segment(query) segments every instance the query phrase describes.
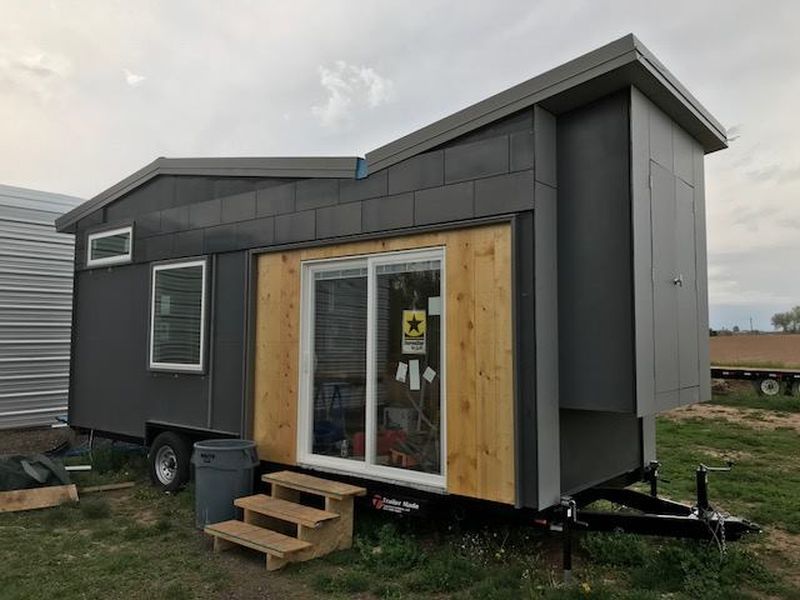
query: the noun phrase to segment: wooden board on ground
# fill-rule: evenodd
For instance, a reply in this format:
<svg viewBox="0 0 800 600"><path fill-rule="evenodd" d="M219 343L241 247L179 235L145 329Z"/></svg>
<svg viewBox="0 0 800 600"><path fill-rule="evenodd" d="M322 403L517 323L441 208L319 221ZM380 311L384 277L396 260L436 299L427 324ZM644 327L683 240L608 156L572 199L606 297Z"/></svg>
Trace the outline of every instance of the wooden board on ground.
<svg viewBox="0 0 800 600"><path fill-rule="evenodd" d="M78 496L77 487L73 484L68 485L55 486L0 492L0 513L21 511L53 507L69 502L78 502Z"/></svg>
<svg viewBox="0 0 800 600"><path fill-rule="evenodd" d="M119 490L133 487L137 484L134 482L120 482L122 483L102 484L104 485L89 486L80 488L79 491L82 494Z"/></svg>

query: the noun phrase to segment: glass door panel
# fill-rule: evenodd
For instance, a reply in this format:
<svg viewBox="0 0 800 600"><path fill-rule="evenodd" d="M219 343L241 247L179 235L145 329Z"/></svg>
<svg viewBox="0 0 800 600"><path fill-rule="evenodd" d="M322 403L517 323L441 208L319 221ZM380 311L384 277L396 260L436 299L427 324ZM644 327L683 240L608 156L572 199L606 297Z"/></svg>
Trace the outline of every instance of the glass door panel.
<svg viewBox="0 0 800 600"><path fill-rule="evenodd" d="M375 297L375 363L374 440L375 464L430 474L441 475L441 333L442 329L441 260L427 260L385 263L379 258L375 267L374 293Z"/></svg>
<svg viewBox="0 0 800 600"><path fill-rule="evenodd" d="M365 437L366 393L367 285L367 266L351 265L315 269L313 280L313 405L312 454L364 462L366 442Z"/></svg>

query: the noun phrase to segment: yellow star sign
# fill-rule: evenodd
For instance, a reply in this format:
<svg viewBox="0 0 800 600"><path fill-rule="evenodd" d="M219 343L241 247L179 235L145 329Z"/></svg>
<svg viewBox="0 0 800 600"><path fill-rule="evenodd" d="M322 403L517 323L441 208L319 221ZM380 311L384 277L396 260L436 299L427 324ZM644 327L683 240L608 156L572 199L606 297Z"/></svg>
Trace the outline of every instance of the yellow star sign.
<svg viewBox="0 0 800 600"><path fill-rule="evenodd" d="M403 310L403 327L404 335L411 338L420 337L424 337L426 330L426 311L422 310Z"/></svg>

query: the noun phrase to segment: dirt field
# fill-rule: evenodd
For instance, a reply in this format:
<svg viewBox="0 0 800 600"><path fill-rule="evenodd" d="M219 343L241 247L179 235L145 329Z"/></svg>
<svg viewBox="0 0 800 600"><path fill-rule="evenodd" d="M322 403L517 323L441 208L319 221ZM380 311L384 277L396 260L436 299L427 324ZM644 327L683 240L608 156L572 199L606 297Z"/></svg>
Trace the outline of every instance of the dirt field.
<svg viewBox="0 0 800 600"><path fill-rule="evenodd" d="M745 335L715 336L710 338L710 356L712 364L730 366L739 366L785 368L800 368L800 334L761 334L759 335Z"/></svg>

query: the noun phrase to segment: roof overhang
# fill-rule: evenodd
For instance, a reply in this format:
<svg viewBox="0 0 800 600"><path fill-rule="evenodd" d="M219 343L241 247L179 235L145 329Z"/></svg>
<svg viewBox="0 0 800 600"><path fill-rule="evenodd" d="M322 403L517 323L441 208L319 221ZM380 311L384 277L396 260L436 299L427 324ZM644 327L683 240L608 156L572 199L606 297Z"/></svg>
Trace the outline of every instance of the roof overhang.
<svg viewBox="0 0 800 600"><path fill-rule="evenodd" d="M275 157L201 158L162 158L157 159L74 209L56 219L56 230L64 231L72 227L77 221L103 207L159 175L242 177L324 178L355 178L360 159L356 157Z"/></svg>
<svg viewBox="0 0 800 600"><path fill-rule="evenodd" d="M635 86L701 143L706 153L727 147L726 130L652 54L632 33L615 41L464 109L368 153L366 157L369 172L374 172L440 145L490 123L536 104L557 115L629 86Z"/></svg>
<svg viewBox="0 0 800 600"><path fill-rule="evenodd" d="M57 219L56 228L60 231L71 230L78 220L103 207L159 175L312 178L360 178L447 142L497 120L537 104L557 115L566 112L616 91L635 86L696 139L708 153L727 147L726 130L651 53L632 33L604 46L464 109L368 153L365 160L356 157L240 158L160 158Z"/></svg>

